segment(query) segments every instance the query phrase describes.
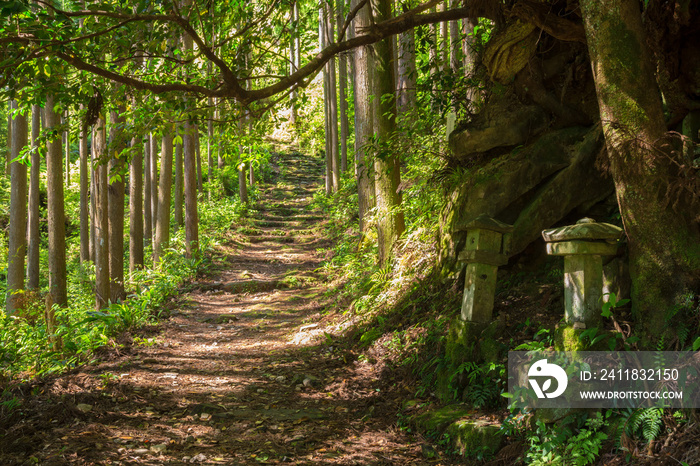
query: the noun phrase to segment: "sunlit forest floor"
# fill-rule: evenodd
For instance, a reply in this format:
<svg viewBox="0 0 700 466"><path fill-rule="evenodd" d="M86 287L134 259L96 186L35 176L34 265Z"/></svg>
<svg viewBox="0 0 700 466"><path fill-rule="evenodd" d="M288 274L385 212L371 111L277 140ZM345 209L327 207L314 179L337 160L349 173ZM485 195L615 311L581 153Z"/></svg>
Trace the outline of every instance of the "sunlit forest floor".
<svg viewBox="0 0 700 466"><path fill-rule="evenodd" d="M169 316L157 326L122 336L115 347L98 353L99 364L83 366L62 376L41 379L19 388L26 400L5 424L11 426L0 441L0 464L365 464L450 464L453 460L443 459L417 435L397 427L396 414L410 393L401 381L376 372L375 366L360 361L352 349L335 347L323 331L329 299L320 265L331 245L322 232L323 216L311 207L312 194L323 181L323 161L292 152L276 160L274 182L264 187L252 222L231 232L230 241L218 251L209 274L186 286L169 305Z"/></svg>

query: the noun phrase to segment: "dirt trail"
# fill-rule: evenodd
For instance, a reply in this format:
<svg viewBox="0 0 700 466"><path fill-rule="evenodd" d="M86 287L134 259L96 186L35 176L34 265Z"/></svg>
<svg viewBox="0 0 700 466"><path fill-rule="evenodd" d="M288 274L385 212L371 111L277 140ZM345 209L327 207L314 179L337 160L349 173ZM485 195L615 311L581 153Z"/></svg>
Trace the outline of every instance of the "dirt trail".
<svg viewBox="0 0 700 466"><path fill-rule="evenodd" d="M34 385L18 422L12 424L0 441L0 464L439 464L439 456L431 450L426 460L426 447L397 428L395 416L400 401L370 363L358 363L352 352L317 342L323 339L324 284L315 270L321 265L323 250L331 245L314 230L323 217L309 207L312 194L322 182L322 162L297 154L285 154L278 163L280 172L273 185L264 189L255 220L243 231L243 241L229 245L213 271L179 299L169 319L104 362Z"/></svg>

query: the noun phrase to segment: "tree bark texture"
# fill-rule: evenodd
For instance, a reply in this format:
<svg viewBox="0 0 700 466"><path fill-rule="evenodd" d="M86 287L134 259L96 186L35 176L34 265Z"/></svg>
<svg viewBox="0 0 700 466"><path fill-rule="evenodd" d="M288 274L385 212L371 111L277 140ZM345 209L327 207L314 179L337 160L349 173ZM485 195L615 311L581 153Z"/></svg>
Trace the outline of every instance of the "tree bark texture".
<svg viewBox="0 0 700 466"><path fill-rule="evenodd" d="M157 266L166 248L168 248L170 235L170 211L172 180L173 148L172 128L165 128L163 131L161 155L161 168L159 182L158 197L157 222L156 222L153 260L154 258L154 266Z"/></svg>
<svg viewBox="0 0 700 466"><path fill-rule="evenodd" d="M339 102L340 124L340 170L343 174L348 169L347 152L347 142L349 135L348 105L347 101L348 85L348 63L347 52L339 55L338 70L338 86ZM338 31L343 26L345 15L345 0L338 0L337 17L337 25Z"/></svg>
<svg viewBox="0 0 700 466"><path fill-rule="evenodd" d="M184 225L183 206L184 188L183 184L184 180L183 170L184 166L183 159L183 148L184 138L182 132L178 135L183 139L182 143L175 143L175 177L173 199L174 199L173 206L173 213L176 229Z"/></svg>
<svg viewBox="0 0 700 466"><path fill-rule="evenodd" d="M150 136L146 134L144 146L144 165L143 169L144 173L144 199L143 203L144 211L144 220L143 218L144 227L143 234L145 242L152 242L153 234L152 224L153 220L151 199L152 201L152 187L150 174L152 161L150 140Z"/></svg>
<svg viewBox="0 0 700 466"><path fill-rule="evenodd" d="M158 142L162 139L157 137L155 133L151 133L149 137L151 161L150 170L151 198L152 232L152 243L155 244L156 226L158 218L158 208L160 201L159 189L158 162ZM170 163L172 164L172 159Z"/></svg>
<svg viewBox="0 0 700 466"><path fill-rule="evenodd" d="M131 143L133 151L130 168L129 187L130 240L129 245L130 260L129 267L130 272L143 268L144 262L144 235L143 182L143 150L144 144L140 137L134 137Z"/></svg>
<svg viewBox="0 0 700 466"><path fill-rule="evenodd" d="M110 124L109 128L110 138L108 151L110 157L109 168L110 179L108 200L109 228L109 240L110 252L109 257L110 295L111 301L115 303L122 300L126 297L124 282L124 222L126 165L124 160L125 136L124 130L125 120L124 115L125 109L122 107L110 112Z"/></svg>
<svg viewBox="0 0 700 466"><path fill-rule="evenodd" d="M185 223L186 253L188 257L192 257L192 255L198 248L198 223L197 190L197 172L196 149L195 139L196 137L196 127L189 119L185 124L185 131L183 141L184 163L184 186L185 208Z"/></svg>
<svg viewBox="0 0 700 466"><path fill-rule="evenodd" d="M633 0L612 0L608 2L584 0L581 5L603 128L620 211L627 236L632 283L631 296L633 313L650 335L658 335L664 325L664 315L679 303L682 296L697 285L700 274L700 238L694 221L696 214L683 197L669 200L668 189L676 175L674 167L679 160L680 152L672 152L668 143L661 99L654 77L654 70L645 43L639 3ZM680 209L670 207L675 201L679 201Z"/></svg>
<svg viewBox="0 0 700 466"><path fill-rule="evenodd" d="M26 237L27 219L27 166L19 161L12 161L10 167L11 171L10 192L10 217L8 237L6 310L9 316L16 310L23 307L23 295L25 279L25 260L27 241ZM28 137L28 124L25 116L17 113L13 119L12 128L11 153L11 160L17 160L27 143ZM12 100L12 110L18 109L17 102Z"/></svg>
<svg viewBox="0 0 700 466"><path fill-rule="evenodd" d="M27 289L34 290L39 288L40 268L40 182L40 172L41 158L37 142L40 134L41 126L40 107L37 105L32 105L32 117L31 140L32 147L29 192L28 219L28 242L27 265Z"/></svg>
<svg viewBox="0 0 700 466"><path fill-rule="evenodd" d="M101 116L96 123L93 135L94 196L95 200L94 206L95 248L94 256L96 279L95 287L96 307L97 311L108 306L110 299L110 291L109 256L110 252L109 243L109 181L108 164L106 152L106 122Z"/></svg>
<svg viewBox="0 0 700 466"><path fill-rule="evenodd" d="M47 194L49 276L49 291L52 295L54 303L60 306L67 306L67 283L64 200L61 134L58 130L60 123L60 116L54 110L55 99L53 95L49 95L46 102L45 117L46 128L53 133L47 142L47 172L46 176Z"/></svg>
<svg viewBox="0 0 700 466"><path fill-rule="evenodd" d="M336 81L336 60L334 56L326 65L328 72L328 80L329 86L328 95L329 101L330 133L330 137L331 155L330 153L332 184L332 189L334 192L338 191L340 182L340 165L338 123L338 97ZM334 7L333 0L327 0L324 11L326 31L325 37L326 46L333 42L334 32Z"/></svg>
<svg viewBox="0 0 700 466"><path fill-rule="evenodd" d="M64 133L65 141L64 139L65 159L65 178L66 188L70 187L71 182L70 177L70 166L71 162L70 153L70 126L69 115L66 110L64 119L64 123L66 127Z"/></svg>
<svg viewBox="0 0 700 466"><path fill-rule="evenodd" d="M374 44L375 58L375 84L374 88L375 112L374 123L377 145L374 163L378 229L378 250L380 264L384 264L391 258L394 244L404 231L405 227L403 212L401 210L401 196L398 190L400 182L400 162L392 147L392 141L396 136L395 76L393 62L393 40L389 38ZM372 4L374 20L382 21L391 18L391 0L373 0Z"/></svg>
<svg viewBox="0 0 700 466"><path fill-rule="evenodd" d="M81 263L90 261L89 226L90 228L88 203L89 205L89 195L88 148L87 128L81 124L79 135L79 184L79 188L80 198L79 203L80 227L80 259Z"/></svg>
<svg viewBox="0 0 700 466"><path fill-rule="evenodd" d="M374 205L374 176L368 148L374 133L374 114L372 106L374 71L374 60L372 46L363 46L356 49L354 55L354 79L355 90L354 94L355 114L355 154L358 190L359 222L361 231L366 231L369 226L367 219L368 212ZM371 11L369 5L364 5L358 12L353 22L354 34L358 35L363 28L371 24ZM352 8L356 7L360 0L353 0L351 4Z"/></svg>
<svg viewBox="0 0 700 466"><path fill-rule="evenodd" d="M416 107L416 80L417 74L416 67L415 32L411 30L399 35L398 40L399 47L398 60L398 85L397 108L400 115L404 115L411 111Z"/></svg>

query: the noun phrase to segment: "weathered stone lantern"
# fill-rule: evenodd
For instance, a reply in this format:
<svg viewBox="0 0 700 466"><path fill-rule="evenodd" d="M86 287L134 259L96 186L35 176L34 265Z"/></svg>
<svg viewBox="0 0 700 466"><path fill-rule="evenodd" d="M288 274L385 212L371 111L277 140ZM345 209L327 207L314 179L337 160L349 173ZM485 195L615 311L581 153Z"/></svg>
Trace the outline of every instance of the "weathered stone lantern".
<svg viewBox="0 0 700 466"><path fill-rule="evenodd" d="M623 234L623 229L607 223L596 223L593 219L585 218L580 220L574 225L545 230L541 233L547 244L547 253L551 255L564 256L565 304L565 319L567 324L582 328L595 326L599 319L602 306L603 280L603 256L613 256L617 254L619 240Z"/></svg>
<svg viewBox="0 0 700 466"><path fill-rule="evenodd" d="M466 272L461 314L462 320L466 322L490 322L494 303L497 271L498 267L506 264L511 242L513 227L483 214L462 227L467 231L466 248L460 253L458 258L460 262L466 263Z"/></svg>

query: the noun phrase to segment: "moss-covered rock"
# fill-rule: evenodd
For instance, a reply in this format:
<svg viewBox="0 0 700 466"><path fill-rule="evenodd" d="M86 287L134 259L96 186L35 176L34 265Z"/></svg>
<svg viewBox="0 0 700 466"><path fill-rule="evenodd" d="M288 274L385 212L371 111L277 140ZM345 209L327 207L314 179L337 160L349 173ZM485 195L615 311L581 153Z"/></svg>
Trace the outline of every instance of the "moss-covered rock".
<svg viewBox="0 0 700 466"><path fill-rule="evenodd" d="M411 422L420 430L430 434L437 435L446 433L454 447L462 454L466 456L475 456L477 452L491 454L499 449L503 440L503 434L500 429L500 425L481 420L471 420L474 410L465 405L459 404L454 404L416 415Z"/></svg>
<svg viewBox="0 0 700 466"><path fill-rule="evenodd" d="M493 454L500 449L503 442L503 435L499 424L492 424L486 421L480 420L476 421L466 420L458 420L449 425L446 430L454 446L462 455L469 456L476 456L476 453L485 453L489 455Z"/></svg>

